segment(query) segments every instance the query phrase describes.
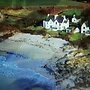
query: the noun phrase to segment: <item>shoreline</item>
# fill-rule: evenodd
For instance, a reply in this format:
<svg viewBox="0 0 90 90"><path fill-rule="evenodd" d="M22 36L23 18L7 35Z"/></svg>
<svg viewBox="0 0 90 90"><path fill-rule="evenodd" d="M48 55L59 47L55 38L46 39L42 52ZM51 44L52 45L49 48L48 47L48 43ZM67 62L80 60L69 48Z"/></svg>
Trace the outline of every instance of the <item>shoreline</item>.
<svg viewBox="0 0 90 90"><path fill-rule="evenodd" d="M18 33L14 35L15 36L10 37L6 40L0 43L0 49L3 50L11 52L19 53L18 52L23 55L25 54L27 57L31 56L31 57L35 57L36 54L36 57L38 56L37 55L39 55L38 57L40 58L36 58L37 59L40 59L41 56L41 59L43 59L47 57L47 59L50 59L57 51L57 53L61 51L62 55L63 54L61 49L62 46L63 48L63 45L69 43L66 41L61 39L55 38L48 38L48 40L44 39L43 36L38 35L34 35L21 33ZM43 54L44 52L46 54ZM23 51L24 49L24 53ZM34 56L33 55L34 53ZM42 56L43 55L43 58Z"/></svg>

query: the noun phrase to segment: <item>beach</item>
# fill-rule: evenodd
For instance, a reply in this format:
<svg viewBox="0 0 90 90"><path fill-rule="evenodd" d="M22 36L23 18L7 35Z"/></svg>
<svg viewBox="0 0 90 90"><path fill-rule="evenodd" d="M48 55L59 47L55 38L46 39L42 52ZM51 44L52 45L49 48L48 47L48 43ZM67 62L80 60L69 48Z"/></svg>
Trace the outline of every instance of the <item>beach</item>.
<svg viewBox="0 0 90 90"><path fill-rule="evenodd" d="M48 72L43 66L47 64L54 64L56 62L54 58L61 58L65 56L66 54L67 53L63 52L63 48L62 47L67 44L68 44L68 42L59 38L52 38L45 39L43 36L39 35L34 35L21 33L17 33L13 36L12 36L0 43L0 51L5 53L3 54L1 54L0 59L1 59L0 66L1 66L0 71L0 77L4 76L10 78L9 83L7 84L11 84L17 80L18 82L18 79L22 79L20 80L27 78L31 81L33 80L35 81L31 83L35 83L31 86L24 85L27 87L22 87L23 89L24 90L26 89L24 88L28 87L30 88L34 86L34 85L45 89L41 89L43 90L57 90L56 87L55 82L55 77ZM20 86L15 83L18 88L20 88ZM14 89L17 90L22 90L20 89ZM6 78L5 80L7 80ZM46 85L46 89L45 87Z"/></svg>

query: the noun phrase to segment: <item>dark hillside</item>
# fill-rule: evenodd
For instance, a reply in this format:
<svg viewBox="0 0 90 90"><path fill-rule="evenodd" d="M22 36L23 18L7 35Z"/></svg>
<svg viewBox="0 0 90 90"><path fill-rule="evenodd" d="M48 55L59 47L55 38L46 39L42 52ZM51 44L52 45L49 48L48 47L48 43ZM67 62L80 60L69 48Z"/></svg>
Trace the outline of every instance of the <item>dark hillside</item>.
<svg viewBox="0 0 90 90"><path fill-rule="evenodd" d="M27 7L32 6L54 6L52 5L58 6L69 5L73 6L77 6L81 4L81 2L79 2L71 0L0 0L0 7L25 7L29 6Z"/></svg>

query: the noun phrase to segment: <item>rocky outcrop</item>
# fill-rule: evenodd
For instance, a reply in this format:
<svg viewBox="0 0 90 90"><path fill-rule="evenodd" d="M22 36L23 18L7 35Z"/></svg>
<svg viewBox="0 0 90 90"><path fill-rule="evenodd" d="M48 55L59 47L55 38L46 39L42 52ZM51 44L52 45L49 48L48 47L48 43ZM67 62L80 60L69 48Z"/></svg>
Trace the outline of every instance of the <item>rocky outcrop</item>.
<svg viewBox="0 0 90 90"><path fill-rule="evenodd" d="M0 22L3 22L5 19L4 15L0 12Z"/></svg>
<svg viewBox="0 0 90 90"><path fill-rule="evenodd" d="M15 33L20 32L19 29L14 26L12 26L8 24L6 24L0 23L0 42L1 42L9 37L10 37L15 34Z"/></svg>
<svg viewBox="0 0 90 90"><path fill-rule="evenodd" d="M87 90L87 88L90 88L90 53L83 53L82 51L75 48L71 46L64 46L63 48L64 50L62 51L67 52L65 56L61 58L60 58L56 61L54 67L57 69L53 72L55 72L54 77L55 75L56 83L57 85L64 86L66 90L81 90L81 89L83 90ZM50 66L49 68L51 69Z"/></svg>

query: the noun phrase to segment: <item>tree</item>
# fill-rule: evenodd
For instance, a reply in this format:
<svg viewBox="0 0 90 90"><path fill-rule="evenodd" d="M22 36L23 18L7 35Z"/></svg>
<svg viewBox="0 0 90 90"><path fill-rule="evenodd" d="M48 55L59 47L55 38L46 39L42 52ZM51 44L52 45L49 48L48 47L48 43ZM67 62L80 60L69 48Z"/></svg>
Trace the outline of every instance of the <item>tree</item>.
<svg viewBox="0 0 90 90"><path fill-rule="evenodd" d="M89 20L90 20L90 7L87 7L87 8L83 10L81 14L82 20L82 22Z"/></svg>
<svg viewBox="0 0 90 90"><path fill-rule="evenodd" d="M75 1L82 2L87 1L85 2L90 2L90 0L72 0Z"/></svg>

